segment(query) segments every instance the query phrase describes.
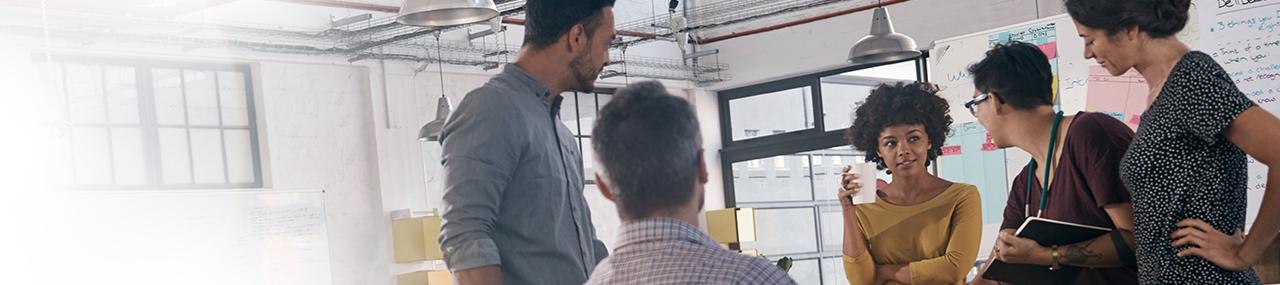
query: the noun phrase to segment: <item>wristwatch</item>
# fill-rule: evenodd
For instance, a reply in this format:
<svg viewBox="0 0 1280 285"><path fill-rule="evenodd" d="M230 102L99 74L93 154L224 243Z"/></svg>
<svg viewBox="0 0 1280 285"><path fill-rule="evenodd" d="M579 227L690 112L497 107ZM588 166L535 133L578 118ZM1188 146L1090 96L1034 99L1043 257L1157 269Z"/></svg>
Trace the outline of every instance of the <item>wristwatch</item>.
<svg viewBox="0 0 1280 285"><path fill-rule="evenodd" d="M1052 247L1051 245L1052 256L1051 261L1052 259L1051 265L1049 268L1050 271L1056 271L1060 269L1061 269L1060 263L1059 260L1060 255L1058 251L1058 247L1057 245L1053 245Z"/></svg>

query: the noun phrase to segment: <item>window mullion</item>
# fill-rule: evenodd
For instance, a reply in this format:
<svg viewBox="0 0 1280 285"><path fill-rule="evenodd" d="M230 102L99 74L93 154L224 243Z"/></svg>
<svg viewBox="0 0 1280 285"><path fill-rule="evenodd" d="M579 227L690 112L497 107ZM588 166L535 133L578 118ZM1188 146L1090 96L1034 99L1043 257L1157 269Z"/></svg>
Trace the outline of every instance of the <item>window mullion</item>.
<svg viewBox="0 0 1280 285"><path fill-rule="evenodd" d="M150 67L135 67L135 85L137 89L140 125L143 138L145 161L144 165L146 172L146 185L154 187L164 186L162 161L160 155L159 131L156 110L156 97L152 73Z"/></svg>

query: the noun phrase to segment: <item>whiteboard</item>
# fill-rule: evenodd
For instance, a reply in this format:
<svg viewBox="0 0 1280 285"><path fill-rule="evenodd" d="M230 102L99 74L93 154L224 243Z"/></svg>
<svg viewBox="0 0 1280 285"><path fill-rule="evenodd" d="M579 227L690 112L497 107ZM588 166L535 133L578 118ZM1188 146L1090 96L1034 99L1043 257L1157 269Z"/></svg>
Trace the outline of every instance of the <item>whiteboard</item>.
<svg viewBox="0 0 1280 285"><path fill-rule="evenodd" d="M1214 58L1232 78L1239 89L1262 108L1274 114L1280 114L1280 72L1280 0L1226 0L1224 1L1203 1L1197 6L1203 18L1198 29L1202 32L1199 48ZM1249 199L1247 219L1248 223L1252 223L1256 217L1266 185L1267 167L1250 157L1249 162Z"/></svg>
<svg viewBox="0 0 1280 285"><path fill-rule="evenodd" d="M60 260L66 261L68 274L50 277L53 284L322 284L330 284L329 254L323 194L323 190L280 191L279 190L205 190L195 191L161 190L142 192L68 192L55 195L62 204L56 209L51 238L57 246L53 250Z"/></svg>

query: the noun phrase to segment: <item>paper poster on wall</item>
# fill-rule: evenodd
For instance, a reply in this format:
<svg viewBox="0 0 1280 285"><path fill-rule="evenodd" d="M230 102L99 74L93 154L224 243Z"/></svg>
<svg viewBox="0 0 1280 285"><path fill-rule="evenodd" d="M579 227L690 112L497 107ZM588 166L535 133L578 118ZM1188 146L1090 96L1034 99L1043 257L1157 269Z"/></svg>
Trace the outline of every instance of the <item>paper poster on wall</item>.
<svg viewBox="0 0 1280 285"><path fill-rule="evenodd" d="M1059 88L1058 56L1056 23L1052 22L1011 30L1006 32L997 33L989 35L989 41L991 48L998 44L1005 44L1016 41L1028 43L1036 46L1046 55L1049 60L1051 69L1054 76L1053 81L1054 103L1058 102Z"/></svg>
<svg viewBox="0 0 1280 285"><path fill-rule="evenodd" d="M1007 164L1004 150L996 148L986 130L977 122L954 124L942 150L942 154L938 159L941 177L951 181L976 185L981 194L983 224L996 224L1002 221L1004 208L1008 191L1008 176L1005 170Z"/></svg>
<svg viewBox="0 0 1280 285"><path fill-rule="evenodd" d="M1201 50L1211 55L1224 69L1243 93L1264 109L1274 114L1280 114L1280 64L1280 0L1220 0L1218 1L1201 1L1199 7L1201 39ZM1252 223L1256 215L1266 183L1267 167L1249 158L1249 207L1246 222Z"/></svg>
<svg viewBox="0 0 1280 285"><path fill-rule="evenodd" d="M1104 67L1095 65L1090 67L1089 72L1086 105L1086 111L1105 113L1127 124L1131 129L1136 130L1143 112L1146 108L1150 89L1145 80L1137 71L1132 69L1128 72L1120 76L1112 76Z"/></svg>

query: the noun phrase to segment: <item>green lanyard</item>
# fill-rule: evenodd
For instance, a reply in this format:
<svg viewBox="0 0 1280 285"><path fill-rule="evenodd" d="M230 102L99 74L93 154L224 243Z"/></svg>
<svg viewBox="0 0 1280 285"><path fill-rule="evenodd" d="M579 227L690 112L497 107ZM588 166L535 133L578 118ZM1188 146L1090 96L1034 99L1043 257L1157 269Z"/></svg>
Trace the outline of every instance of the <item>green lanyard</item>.
<svg viewBox="0 0 1280 285"><path fill-rule="evenodd" d="M1040 217L1045 209L1047 202L1052 162L1055 150L1057 137L1059 126L1063 117L1063 112L1059 111L1056 115L1054 122L1051 128L1049 147L1045 161L1047 162L1044 171L1044 177L1039 206L1037 212L1036 217ZM1033 183L1033 172L1037 166L1035 160L1030 160L1027 173L1027 190L1026 202L1024 206L1024 215L1029 216L1030 199Z"/></svg>

